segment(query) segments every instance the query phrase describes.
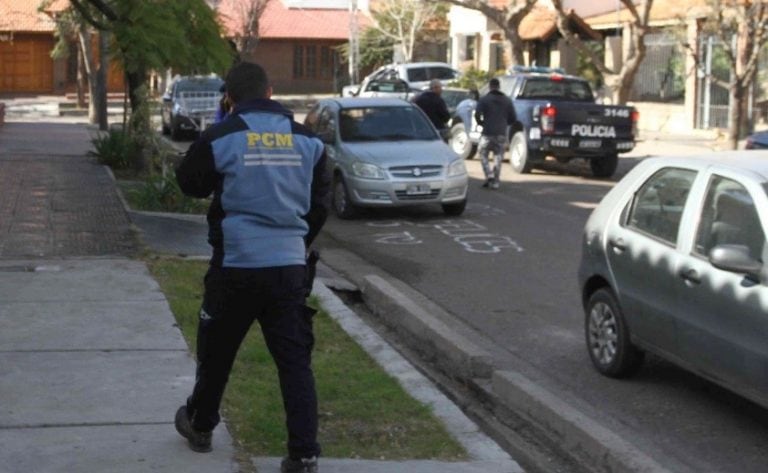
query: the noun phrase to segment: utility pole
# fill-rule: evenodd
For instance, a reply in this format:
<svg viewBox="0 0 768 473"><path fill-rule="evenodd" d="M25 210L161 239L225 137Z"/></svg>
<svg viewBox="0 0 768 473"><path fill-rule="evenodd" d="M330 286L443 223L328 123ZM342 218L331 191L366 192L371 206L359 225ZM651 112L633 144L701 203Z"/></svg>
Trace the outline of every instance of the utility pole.
<svg viewBox="0 0 768 473"><path fill-rule="evenodd" d="M357 84L359 81L358 75L359 53L359 40L357 6L357 0L350 0L349 13L350 11L350 36L349 41L350 49L349 58L349 72L351 84Z"/></svg>

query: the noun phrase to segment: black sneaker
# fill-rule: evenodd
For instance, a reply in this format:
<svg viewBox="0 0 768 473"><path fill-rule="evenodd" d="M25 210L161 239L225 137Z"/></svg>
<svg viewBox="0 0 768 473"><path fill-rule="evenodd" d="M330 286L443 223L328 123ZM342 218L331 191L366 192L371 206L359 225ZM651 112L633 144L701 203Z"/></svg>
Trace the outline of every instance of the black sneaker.
<svg viewBox="0 0 768 473"><path fill-rule="evenodd" d="M186 405L182 405L177 411L175 417L175 427L179 434L186 438L190 449L196 452L204 453L212 451L211 441L212 437L212 432L201 432L194 429L191 423L188 413Z"/></svg>
<svg viewBox="0 0 768 473"><path fill-rule="evenodd" d="M483 188L488 188L491 183L491 179L486 179L484 183L482 185Z"/></svg>
<svg viewBox="0 0 768 473"><path fill-rule="evenodd" d="M294 460L286 456L281 463L281 473L318 473L318 461L317 457L305 458L298 460Z"/></svg>

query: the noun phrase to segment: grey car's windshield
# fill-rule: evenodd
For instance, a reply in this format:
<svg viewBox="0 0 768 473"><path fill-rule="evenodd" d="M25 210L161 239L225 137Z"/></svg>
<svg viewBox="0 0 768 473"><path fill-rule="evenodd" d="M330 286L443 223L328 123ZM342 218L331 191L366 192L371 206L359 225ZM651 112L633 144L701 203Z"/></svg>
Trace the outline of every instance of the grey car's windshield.
<svg viewBox="0 0 768 473"><path fill-rule="evenodd" d="M223 80L212 78L210 79L205 79L185 80L179 81L176 88L177 92L218 92L223 84Z"/></svg>
<svg viewBox="0 0 768 473"><path fill-rule="evenodd" d="M435 140L439 138L432 126L421 112L413 106L387 106L383 107L347 108L339 111L339 128L341 140L348 142L419 140Z"/></svg>

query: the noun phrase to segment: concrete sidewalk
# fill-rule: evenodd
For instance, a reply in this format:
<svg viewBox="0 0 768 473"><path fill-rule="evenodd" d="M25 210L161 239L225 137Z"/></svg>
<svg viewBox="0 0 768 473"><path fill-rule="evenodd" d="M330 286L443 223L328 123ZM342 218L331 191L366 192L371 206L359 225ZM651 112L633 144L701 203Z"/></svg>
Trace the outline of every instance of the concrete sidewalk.
<svg viewBox="0 0 768 473"><path fill-rule="evenodd" d="M214 452L203 455L192 452L173 427L173 414L192 389L195 364L163 295L142 261L130 259L144 245L156 252L206 257L210 251L205 242L206 226L199 218L129 212L124 209L108 170L85 157L91 133L84 125L11 122L0 127L0 182L6 187L0 198L0 473L55 472L193 472L278 471L278 458L244 458L237 452L223 422L214 433ZM470 453L470 462L449 463L428 461L388 462L321 458L321 472L472 472L516 473L523 470L454 405L353 314L319 281L317 291L325 308L418 400L429 405Z"/></svg>
<svg viewBox="0 0 768 473"><path fill-rule="evenodd" d="M214 436L214 452L203 456L190 451L173 427L173 413L192 389L195 365L162 293L142 262L125 259L58 259L54 260L0 261L0 380L0 471L9 473L48 472L233 472L237 470L232 442L225 428L218 428Z"/></svg>

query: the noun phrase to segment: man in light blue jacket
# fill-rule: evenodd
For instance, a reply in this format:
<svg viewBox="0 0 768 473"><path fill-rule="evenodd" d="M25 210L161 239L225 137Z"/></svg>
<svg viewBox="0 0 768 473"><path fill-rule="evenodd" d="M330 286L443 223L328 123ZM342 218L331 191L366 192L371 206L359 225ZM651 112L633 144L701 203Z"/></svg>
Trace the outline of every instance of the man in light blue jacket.
<svg viewBox="0 0 768 473"><path fill-rule="evenodd" d="M208 213L209 238L213 253L204 282L205 290L199 317L197 345L198 367L194 391L176 414L176 429L186 438L191 449L200 452L211 451L211 433L220 420L219 407L231 368L240 345L253 322L258 320L268 348L277 366L288 429L288 454L281 464L282 473L316 473L320 447L317 441L317 400L310 356L315 341L312 330L313 310L305 305L309 272L306 262L309 247L326 220L330 185L323 143L302 125L294 121L292 113L270 98L272 92L265 70L255 63L240 62L226 76L226 92L234 106L228 116L204 132L190 148L176 170L178 183L185 194L201 198L214 194Z"/></svg>

